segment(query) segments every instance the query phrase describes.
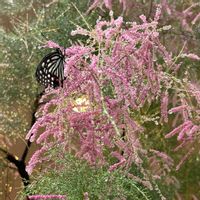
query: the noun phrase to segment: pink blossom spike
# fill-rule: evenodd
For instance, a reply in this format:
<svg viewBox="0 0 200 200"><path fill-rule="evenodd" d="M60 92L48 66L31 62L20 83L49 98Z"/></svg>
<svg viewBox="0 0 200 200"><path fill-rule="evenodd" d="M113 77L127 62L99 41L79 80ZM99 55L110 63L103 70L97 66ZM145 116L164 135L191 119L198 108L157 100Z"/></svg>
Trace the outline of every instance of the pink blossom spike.
<svg viewBox="0 0 200 200"><path fill-rule="evenodd" d="M154 20L155 22L159 20L161 15L161 10L162 6L160 5L159 4L156 10L156 13L154 17Z"/></svg>
<svg viewBox="0 0 200 200"><path fill-rule="evenodd" d="M43 147L35 152L29 161L27 166L26 167L26 172L27 170L28 174L31 174L34 168L37 164L42 162L43 158L42 160L43 153L44 154L48 148L45 146L43 146Z"/></svg>
<svg viewBox="0 0 200 200"><path fill-rule="evenodd" d="M162 0L161 2L163 3L161 4L162 6L163 11L166 10L169 16L170 15L171 15L172 12L170 7L168 3L168 0Z"/></svg>
<svg viewBox="0 0 200 200"><path fill-rule="evenodd" d="M183 110L187 108L187 105L182 105L180 106L179 106L172 108L167 112L170 114L175 113Z"/></svg>
<svg viewBox="0 0 200 200"><path fill-rule="evenodd" d="M193 25L196 24L197 21L200 20L200 14L199 12L193 20L192 23Z"/></svg>
<svg viewBox="0 0 200 200"><path fill-rule="evenodd" d="M112 7L112 0L104 0L104 1L106 8L110 9L111 11Z"/></svg>
<svg viewBox="0 0 200 200"><path fill-rule="evenodd" d="M188 121L185 122L176 128L172 131L166 135L165 134L165 138L169 138L173 136L179 132L184 128L189 125L192 125L192 122L188 120Z"/></svg>
<svg viewBox="0 0 200 200"><path fill-rule="evenodd" d="M194 136L192 135L199 130L200 130L200 127L196 125L195 125L189 130L191 131L186 132L187 136L192 137L190 136Z"/></svg>
<svg viewBox="0 0 200 200"><path fill-rule="evenodd" d="M63 49L64 48L58 45L58 44L52 41L47 41L46 45L42 47L55 48Z"/></svg>
<svg viewBox="0 0 200 200"><path fill-rule="evenodd" d="M64 195L32 195L28 197L30 200L42 200L49 199L51 200L56 199L54 200L58 199L63 200L67 200L67 197Z"/></svg>
<svg viewBox="0 0 200 200"><path fill-rule="evenodd" d="M144 23L146 23L147 22L146 17L145 15L141 15L140 18L143 22Z"/></svg>
<svg viewBox="0 0 200 200"><path fill-rule="evenodd" d="M165 123L169 122L168 121L168 110L167 112L168 108L167 110L168 104L168 92L167 91L162 95L161 104L161 116Z"/></svg>
<svg viewBox="0 0 200 200"><path fill-rule="evenodd" d="M118 168L118 167L123 166L123 163L124 165L126 160L124 159L120 161L121 162L116 163L109 167L109 170L110 172Z"/></svg>
<svg viewBox="0 0 200 200"><path fill-rule="evenodd" d="M188 158L194 150L193 146L186 154L184 157L183 155L183 157L180 161L176 167L177 172L178 171L182 165Z"/></svg>
<svg viewBox="0 0 200 200"><path fill-rule="evenodd" d="M191 124L187 124L189 125L184 126L181 131L178 135L177 139L178 141L183 140L184 137L186 133L190 131L191 126L194 126Z"/></svg>
<svg viewBox="0 0 200 200"><path fill-rule="evenodd" d="M187 54L181 54L181 57L185 58L184 57L190 58L194 60L200 60L200 57L198 55L191 53Z"/></svg>

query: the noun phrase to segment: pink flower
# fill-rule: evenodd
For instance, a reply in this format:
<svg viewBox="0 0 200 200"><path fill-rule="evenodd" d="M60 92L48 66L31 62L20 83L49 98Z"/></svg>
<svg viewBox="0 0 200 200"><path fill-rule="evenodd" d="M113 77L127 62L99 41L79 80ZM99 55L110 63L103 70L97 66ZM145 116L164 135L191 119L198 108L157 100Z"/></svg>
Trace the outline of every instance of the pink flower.
<svg viewBox="0 0 200 200"><path fill-rule="evenodd" d="M145 15L141 15L139 16L140 18L143 22L144 23L146 23L147 22L146 17Z"/></svg>
<svg viewBox="0 0 200 200"><path fill-rule="evenodd" d="M123 16L122 18L121 16L117 18L114 22L114 23L117 28L121 28L121 27L123 23Z"/></svg>
<svg viewBox="0 0 200 200"><path fill-rule="evenodd" d="M161 3L163 11L167 11L168 15L171 15L172 13L171 9L169 5L168 0L162 0Z"/></svg>
<svg viewBox="0 0 200 200"><path fill-rule="evenodd" d="M189 137L193 136L193 134L199 130L200 130L200 127L196 125L195 125L187 132L186 133L188 137L189 135Z"/></svg>
<svg viewBox="0 0 200 200"><path fill-rule="evenodd" d="M188 8L183 11L184 15L186 16L187 15L191 15L191 12L192 8L196 7L200 5L199 3L192 3L192 5L188 7Z"/></svg>
<svg viewBox="0 0 200 200"><path fill-rule="evenodd" d="M51 199L56 199L67 200L66 196L64 195L32 195L28 197L30 200L36 200Z"/></svg>
<svg viewBox="0 0 200 200"><path fill-rule="evenodd" d="M165 134L165 138L169 138L173 136L179 132L182 131L184 132L181 132L181 136L178 137L180 138L181 137L182 139L182 134L188 129L188 126L191 126L192 124L193 123L189 120L180 125L172 131L166 135ZM185 128L187 127L187 128L187 129L183 129Z"/></svg>
<svg viewBox="0 0 200 200"><path fill-rule="evenodd" d="M195 54L190 53L188 54L181 54L181 57L184 57L182 58L186 57L196 60L200 60L200 57L199 56Z"/></svg>
<svg viewBox="0 0 200 200"><path fill-rule="evenodd" d="M63 47L59 46L59 45L52 41L47 41L46 45L42 47L55 48L63 49Z"/></svg>
<svg viewBox="0 0 200 200"><path fill-rule="evenodd" d="M110 9L111 11L112 7L112 0L104 0L104 1L106 8Z"/></svg>
<svg viewBox="0 0 200 200"><path fill-rule="evenodd" d="M193 19L192 23L193 25L197 23L196 22L200 19L200 12L199 15L198 13L194 19Z"/></svg>
<svg viewBox="0 0 200 200"><path fill-rule="evenodd" d="M168 104L168 93L166 92L162 95L161 99L162 97L161 102L161 116L165 123L169 122L168 121L168 108L167 110Z"/></svg>
<svg viewBox="0 0 200 200"><path fill-rule="evenodd" d="M188 158L192 153L194 151L194 147L193 147L185 154L186 155L182 157L182 158L176 167L176 170L179 170L182 165Z"/></svg>
<svg viewBox="0 0 200 200"><path fill-rule="evenodd" d="M178 135L177 140L183 140L185 134L190 131L190 129L193 125L194 124L189 124L185 126L183 126L181 131Z"/></svg>
<svg viewBox="0 0 200 200"><path fill-rule="evenodd" d="M173 165L173 161L171 157L170 157L166 154L163 152L158 151L153 149L150 149L150 152L152 152L156 154L156 155L162 159L167 163L169 164L167 165Z"/></svg>
<svg viewBox="0 0 200 200"><path fill-rule="evenodd" d="M161 7L162 9L161 5L158 5L157 10L156 8L156 13L154 17L154 21L158 21L160 19L161 13Z"/></svg>
<svg viewBox="0 0 200 200"><path fill-rule="evenodd" d="M167 112L170 114L175 113L183 110L187 108L187 105L182 105L180 106L179 106L172 108Z"/></svg>
<svg viewBox="0 0 200 200"><path fill-rule="evenodd" d="M112 171L121 166L123 166L123 165L126 161L126 160L122 155L117 152L112 152L112 156L116 157L119 161L119 162L109 167L109 171Z"/></svg>
<svg viewBox="0 0 200 200"><path fill-rule="evenodd" d="M112 0L94 0L92 4L89 8L87 12L89 12L94 9L98 7L102 7L102 4L104 4L107 9L111 10L112 8L112 4L113 4ZM124 11L127 10L127 0L119 0L119 3L122 4L123 9Z"/></svg>
<svg viewBox="0 0 200 200"><path fill-rule="evenodd" d="M189 91L194 98L195 96L195 98L199 105L200 103L200 86L198 84L194 83L189 83L188 85Z"/></svg>
<svg viewBox="0 0 200 200"><path fill-rule="evenodd" d="M43 147L35 152L32 156L28 163L28 164L26 168L26 172L27 170L28 174L31 174L34 168L37 164L42 162L44 157L43 158L43 154L48 150L48 147L47 146L43 146Z"/></svg>

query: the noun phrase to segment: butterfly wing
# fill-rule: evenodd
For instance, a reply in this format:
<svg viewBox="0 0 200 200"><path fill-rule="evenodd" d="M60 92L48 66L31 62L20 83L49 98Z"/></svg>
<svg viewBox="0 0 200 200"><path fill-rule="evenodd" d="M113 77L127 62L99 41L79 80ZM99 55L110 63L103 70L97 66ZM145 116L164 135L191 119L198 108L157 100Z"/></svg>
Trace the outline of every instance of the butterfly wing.
<svg viewBox="0 0 200 200"><path fill-rule="evenodd" d="M59 48L57 50L46 55L41 61L38 66L36 70L36 75L37 81L46 87L48 87L49 86L54 88L58 86L63 83L64 77L64 56Z"/></svg>

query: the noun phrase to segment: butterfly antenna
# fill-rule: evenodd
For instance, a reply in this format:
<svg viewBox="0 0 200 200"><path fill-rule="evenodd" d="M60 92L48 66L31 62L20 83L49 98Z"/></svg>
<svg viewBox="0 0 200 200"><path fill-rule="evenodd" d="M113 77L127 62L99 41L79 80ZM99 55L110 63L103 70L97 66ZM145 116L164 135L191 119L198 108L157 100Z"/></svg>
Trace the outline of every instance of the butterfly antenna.
<svg viewBox="0 0 200 200"><path fill-rule="evenodd" d="M50 40L43 34L45 33L41 33L41 35L46 41Z"/></svg>

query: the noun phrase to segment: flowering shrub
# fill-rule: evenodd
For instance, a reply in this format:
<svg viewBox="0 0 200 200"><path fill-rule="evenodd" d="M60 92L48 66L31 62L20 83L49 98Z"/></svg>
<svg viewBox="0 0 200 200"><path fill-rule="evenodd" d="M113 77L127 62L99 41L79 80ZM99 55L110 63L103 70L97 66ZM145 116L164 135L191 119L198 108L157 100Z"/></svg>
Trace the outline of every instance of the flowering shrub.
<svg viewBox="0 0 200 200"><path fill-rule="evenodd" d="M88 38L86 45L74 45L66 49L59 47L66 55L64 72L66 77L62 88L52 89L47 88L46 92L41 101L48 101L37 113L38 119L26 136L31 142L35 141L42 146L32 157L27 167L27 172L31 173L37 164L46 161L55 160L47 150L62 147L62 151L57 155L61 158L67 152L72 153L77 157L85 159L90 165L95 167L108 166L110 172L119 168L130 169L132 165L136 165L142 173L142 178L136 177L131 173L127 174L150 189L154 188L148 180L160 178L173 167L173 160L165 154L155 149L146 150L141 143L140 136L151 131L145 124L149 122L158 127L157 132L161 132L164 125L173 122L171 127L172 131L168 133L162 132L167 139L177 134L177 139L180 143L176 150L184 146L188 146L189 151L176 167L178 169L181 165L194 150L193 145L198 138L199 124L199 86L188 80L187 73L183 80L179 79L179 70L181 63L177 60L194 54L181 54L177 57L173 57L160 42L159 35L162 29L158 28L158 23L161 13L160 7L158 7L153 21L149 23L144 15L140 15L141 25L134 22L126 24L125 30L122 16L114 19L110 11L111 21L105 21L99 20L93 30L88 24L88 30L78 27L72 34L79 34ZM143 168L145 157L150 166L157 166L158 160L164 164L152 176ZM49 41L46 47L57 48L59 44ZM156 112L147 112L153 107ZM195 54L192 58L199 60ZM161 199L165 198L160 194Z"/></svg>
<svg viewBox="0 0 200 200"><path fill-rule="evenodd" d="M167 34L162 35L163 37L163 41L168 49L176 54L177 54L184 45L186 51L192 47L194 52L198 52L199 48L199 37L200 29L199 24L200 16L199 11L200 7L200 3L194 0L190 1L185 0L183 1L179 1L161 0L157 1L129 0L91 0L90 8L89 6L88 11L96 10L100 10L104 12L108 10L115 10L115 15L123 15L131 21L137 19L143 13L147 18L147 22L152 21L153 17L154 17L156 8L159 2L162 7L162 14L160 17L160 26L167 25L170 30L167 32L163 31Z"/></svg>
<svg viewBox="0 0 200 200"><path fill-rule="evenodd" d="M174 1L164 0L160 0L159 2L162 7L162 11L166 14L165 17L165 21L170 19L175 18L181 22L180 25L186 30L190 32L193 32L192 27L192 25L196 24L200 19L200 14L194 10L200 6L200 3L194 2L189 3L188 1L186 4L186 9L180 10L179 5L181 3ZM130 14L131 10L137 7L148 6L151 8L147 10L153 11L155 7L156 7L158 2L154 2L153 0L150 4L146 3L145 5L142 1L116 0L93 0L88 10L88 12L98 7L103 8L104 5L106 9L112 10L115 5L116 7L116 4L119 4L123 11L128 13L125 14ZM169 19L166 19L166 15L167 17ZM150 15L153 13L149 13Z"/></svg>
<svg viewBox="0 0 200 200"><path fill-rule="evenodd" d="M37 175L38 179L33 180L31 185L26 190L27 194L39 193L40 194L67 194L66 198L70 200L77 199L82 199L86 200L91 199L110 199L121 198L146 200L153 199L159 199L159 195L155 194L155 192L147 189L147 187L140 183L139 184L137 180L133 180L133 177L127 177L123 170L120 169L114 170L111 174L106 167L99 168L95 168L88 165L88 163L73 156L69 154L65 154L62 158L62 160L58 159L55 161L58 169L59 169L61 166L62 170L49 170L46 172L43 171ZM56 155L59 151L59 147L55 150L51 150L51 154ZM54 195L40 195L42 197L49 197ZM39 195L30 195L34 197ZM145 181L144 184L149 185ZM134 173L137 174L137 172ZM169 189L166 190L169 191Z"/></svg>
<svg viewBox="0 0 200 200"><path fill-rule="evenodd" d="M92 3L88 10L89 11L97 7L103 7L101 6L105 5L105 7L111 10L112 10L113 1L111 0L96 0L92 1ZM120 3L123 8L124 12L128 7L127 4L129 3L131 3L126 0L119 0L118 3Z"/></svg>

